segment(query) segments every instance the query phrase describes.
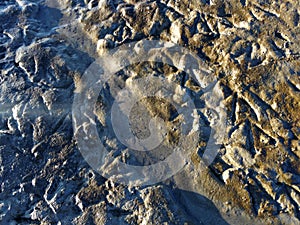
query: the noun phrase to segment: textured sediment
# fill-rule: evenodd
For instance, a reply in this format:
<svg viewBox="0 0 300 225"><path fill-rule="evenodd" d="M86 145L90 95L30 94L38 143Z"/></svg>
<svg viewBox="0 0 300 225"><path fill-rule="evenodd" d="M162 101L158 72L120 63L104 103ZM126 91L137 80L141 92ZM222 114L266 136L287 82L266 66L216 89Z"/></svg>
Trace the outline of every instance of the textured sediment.
<svg viewBox="0 0 300 225"><path fill-rule="evenodd" d="M230 224L299 224L300 216L300 64L300 4L296 1L246 1L204 1L139 1L131 0L119 1L57 0L41 1L5 0L0 3L0 163L0 218L1 224ZM139 41L144 39L171 42L179 45L198 55L213 72L213 77L217 80L224 98L222 102L226 108L226 126L218 128L226 133L213 163L207 168L202 160L211 127L209 114L200 113L203 104L200 99L202 93L201 85L196 82L185 72L166 64L149 62L138 63L125 68L109 80L101 92L95 111L99 135L114 157L130 164L149 164L167 158L180 135L177 131L181 118L169 104L160 100L148 98L133 107L131 117L133 133L142 138L149 136L147 121L157 115L167 122L168 133L164 144L165 152L138 154L128 149L114 137L110 125L110 108L113 102L114 91L131 85L132 80L149 75L168 79L181 87L191 96L201 117L199 121L200 135L196 147L190 150L190 161L181 172L161 183L143 187L132 187L116 183L103 177L92 169L83 158L78 148L72 125L72 108L74 92L80 83L80 79L91 63L112 49L134 41ZM178 98L184 99L184 95L178 90ZM176 61L175 56L169 55L171 61Z"/></svg>

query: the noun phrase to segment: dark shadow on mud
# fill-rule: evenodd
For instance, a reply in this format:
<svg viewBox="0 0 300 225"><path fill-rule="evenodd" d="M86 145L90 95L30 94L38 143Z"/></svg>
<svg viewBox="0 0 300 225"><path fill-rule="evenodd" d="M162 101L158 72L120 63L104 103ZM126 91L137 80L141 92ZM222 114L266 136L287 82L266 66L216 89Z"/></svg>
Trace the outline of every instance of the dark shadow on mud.
<svg viewBox="0 0 300 225"><path fill-rule="evenodd" d="M222 217L220 213L212 201L202 195L199 194L194 192L182 190L180 189L173 189L172 193L180 208L184 210L187 215L192 223L192 224L199 225L229 225Z"/></svg>

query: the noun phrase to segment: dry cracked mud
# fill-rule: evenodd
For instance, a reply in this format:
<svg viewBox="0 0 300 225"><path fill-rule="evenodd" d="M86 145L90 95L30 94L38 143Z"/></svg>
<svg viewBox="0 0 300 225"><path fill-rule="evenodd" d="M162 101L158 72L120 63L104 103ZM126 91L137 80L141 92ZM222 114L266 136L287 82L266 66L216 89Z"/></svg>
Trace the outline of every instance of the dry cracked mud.
<svg viewBox="0 0 300 225"><path fill-rule="evenodd" d="M0 5L0 160L0 224L212 224L300 224L300 5L300 1L284 0L164 0L158 1L116 0L1 0ZM218 91L224 98L219 102L226 110L224 126L212 127L211 113L218 113L218 109L206 111L202 98L204 89L189 73L172 65L160 62L139 62L125 67L108 80L101 91L95 105L96 124L99 137L114 158L130 165L150 165L166 159L171 153L183 134L178 127L184 122L182 115L171 103L161 98L149 97L143 98L132 107L129 118L133 134L142 139L151 135L148 125L151 118L159 117L165 122L167 130L159 151L139 152L131 150L116 138L112 126L110 111L117 92L126 86L135 93L141 91L132 84L136 79L154 76L177 85L172 97L180 102L185 102L188 95L193 100L196 114L189 121L198 133L183 138L189 141L196 140L196 145L186 151L189 161L180 172L158 183L144 186L135 186L117 183L94 170L85 160L80 151L74 133L72 109L74 95L80 86L82 76L92 63L112 50L134 42L136 49L143 49L143 40L159 40L180 46L197 55L205 64L218 84ZM211 132L221 132L225 134L212 163L208 167L203 159ZM165 53L171 63L178 61L178 55ZM193 64L190 59L182 57L183 65Z"/></svg>

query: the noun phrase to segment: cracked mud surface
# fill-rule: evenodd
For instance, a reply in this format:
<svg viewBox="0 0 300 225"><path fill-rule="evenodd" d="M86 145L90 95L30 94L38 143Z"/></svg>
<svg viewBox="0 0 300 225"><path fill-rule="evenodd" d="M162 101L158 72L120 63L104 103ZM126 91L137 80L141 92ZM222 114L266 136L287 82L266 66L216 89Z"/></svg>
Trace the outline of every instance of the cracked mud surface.
<svg viewBox="0 0 300 225"><path fill-rule="evenodd" d="M0 2L0 66L1 70L0 81L0 218L1 224L285 224L300 224L300 73L300 5L298 1L243 0L239 1L197 0L188 1L88 0L51 0L45 1L5 0ZM91 168L82 157L73 134L72 119L72 107L74 92L82 75L95 58L103 56L108 50L133 41L139 41L144 39L169 41L184 47L197 54L208 66L219 83L224 97L223 103L227 110L225 126L218 129L226 129L226 136L213 163L207 168L201 160L210 128L208 115L203 114L200 123L202 132L196 148L191 149L191 162L181 172L161 183L144 187L130 187L107 180ZM168 156L179 135L176 129L181 118L170 105L157 99L145 99L133 107L131 117L133 133L145 138L150 134L146 124L149 118L158 115L168 122L169 131L164 145L170 147L162 153L156 152L142 155L127 149L112 136L108 113L113 101L114 87L121 88L132 79L152 75L166 78L179 85L191 95L197 108L203 107L200 100L201 88L189 75L171 66L147 62L129 66L112 78L102 91L96 106L97 124L99 135L114 157L130 164L150 164Z"/></svg>

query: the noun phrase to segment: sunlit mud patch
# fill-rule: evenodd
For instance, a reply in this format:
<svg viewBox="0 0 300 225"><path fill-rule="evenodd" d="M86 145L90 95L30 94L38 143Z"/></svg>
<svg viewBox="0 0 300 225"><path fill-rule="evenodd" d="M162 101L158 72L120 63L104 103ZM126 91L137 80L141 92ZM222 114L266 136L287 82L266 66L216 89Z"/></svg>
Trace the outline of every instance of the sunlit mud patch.
<svg viewBox="0 0 300 225"><path fill-rule="evenodd" d="M201 156L207 165L211 164L218 153L219 145L223 139L226 129L218 129L226 127L225 119L226 115L222 101L223 93L210 70L206 68L202 60L197 55L175 44L159 41L144 40L139 42L130 43L112 50L99 59L88 68L78 84L73 105L73 115L75 136L82 154L89 164L96 170L106 176L122 183L126 182L135 185L139 183L149 184L161 181L173 175L190 162L192 153L198 154L198 148L206 146Z"/></svg>
<svg viewBox="0 0 300 225"><path fill-rule="evenodd" d="M144 140L156 134L151 134L151 119L156 118L161 121L156 126L163 124L165 129L161 139L157 143L153 143L152 148L145 151L138 149L131 148L120 141L113 130L111 122L111 109L114 99L113 94L118 92L126 87L136 91L134 93L136 96L145 86L141 90L135 89L133 83L143 77L147 77L146 71L151 76L164 78L166 83L175 80L177 90L169 90L168 96L173 96L174 98L183 99L189 96L199 96L201 88L195 82L193 87L194 91L187 87L191 82L192 78L189 78L187 74L173 67L159 63L152 63L148 62L130 66L112 76L102 90L95 105L95 114L97 115L98 133L103 143L107 143L106 147L111 149L115 156L125 163L138 166L146 166L166 159L180 143L182 141L181 136L186 135L181 128L185 122L188 125L187 128L190 132L194 132L196 142L194 148L188 149L181 149L188 155L196 153L201 141L202 147L205 147L210 134L209 123L202 118L206 117L201 113L200 108L204 107L204 103L200 104L200 97L196 105L192 115L188 115L189 118L184 118L187 116L178 111L173 103L165 98L154 96L142 97L135 102L129 110L128 120L130 128L127 132L132 132L133 135L139 139ZM161 92L161 88L153 86L146 89L156 89L157 92ZM106 139L106 132L109 132L109 140ZM119 91L115 91L118 87ZM126 121L120 121L121 123Z"/></svg>

